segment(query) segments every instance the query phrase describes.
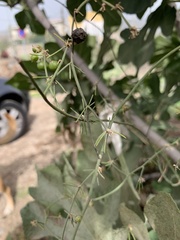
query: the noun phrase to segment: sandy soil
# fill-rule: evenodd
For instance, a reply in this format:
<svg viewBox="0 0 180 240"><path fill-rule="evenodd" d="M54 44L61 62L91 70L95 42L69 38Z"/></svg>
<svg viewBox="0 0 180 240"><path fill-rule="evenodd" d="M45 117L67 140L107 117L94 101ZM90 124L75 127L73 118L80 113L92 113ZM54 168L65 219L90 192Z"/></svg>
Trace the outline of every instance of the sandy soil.
<svg viewBox="0 0 180 240"><path fill-rule="evenodd" d="M23 136L17 140L9 144L0 147L0 174L7 185L11 187L14 194L15 202L15 211L11 215L4 219L0 218L0 240L4 240L9 232L13 231L17 226L21 225L20 209L24 207L28 201L32 200L28 193L28 187L35 186L37 181L36 177L35 166L41 168L53 161L59 158L61 152L70 146L64 143L63 137L55 132L56 122L56 118L55 113L41 98L37 97L33 97L32 100L29 115L29 129L27 133ZM0 203L2 209L2 197Z"/></svg>

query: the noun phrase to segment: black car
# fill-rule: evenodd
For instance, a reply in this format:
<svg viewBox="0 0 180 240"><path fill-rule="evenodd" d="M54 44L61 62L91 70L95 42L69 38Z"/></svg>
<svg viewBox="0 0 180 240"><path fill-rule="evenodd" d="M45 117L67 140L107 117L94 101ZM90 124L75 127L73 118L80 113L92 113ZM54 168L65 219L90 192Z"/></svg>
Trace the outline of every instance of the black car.
<svg viewBox="0 0 180 240"><path fill-rule="evenodd" d="M8 123L6 116L6 114L9 114L16 122L16 129L15 134L7 141L11 141L19 137L25 133L27 129L28 125L28 112L29 108L30 100L28 92L19 90L7 84L7 80L5 79L0 78L0 139L2 139L7 133L9 128Z"/></svg>

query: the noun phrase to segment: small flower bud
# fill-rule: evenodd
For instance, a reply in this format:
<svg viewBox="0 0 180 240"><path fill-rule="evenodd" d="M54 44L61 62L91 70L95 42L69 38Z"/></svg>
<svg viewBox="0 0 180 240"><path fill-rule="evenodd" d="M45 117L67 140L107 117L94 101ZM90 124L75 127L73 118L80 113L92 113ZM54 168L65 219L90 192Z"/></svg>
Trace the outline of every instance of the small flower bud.
<svg viewBox="0 0 180 240"><path fill-rule="evenodd" d="M38 45L34 47L33 45L32 50L34 53L39 53L44 49L39 45Z"/></svg>
<svg viewBox="0 0 180 240"><path fill-rule="evenodd" d="M74 221L74 223L77 223L81 222L82 217L78 215L79 216L75 216Z"/></svg>

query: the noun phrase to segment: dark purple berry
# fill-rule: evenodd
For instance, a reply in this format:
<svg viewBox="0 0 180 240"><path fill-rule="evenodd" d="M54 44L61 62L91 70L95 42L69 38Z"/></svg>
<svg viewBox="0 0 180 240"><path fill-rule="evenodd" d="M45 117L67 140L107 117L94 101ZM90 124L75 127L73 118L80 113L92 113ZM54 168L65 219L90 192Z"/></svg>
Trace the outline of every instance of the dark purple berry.
<svg viewBox="0 0 180 240"><path fill-rule="evenodd" d="M87 36L87 34L82 28L78 28L74 30L73 29L72 35L72 39L74 43L79 44L85 40Z"/></svg>

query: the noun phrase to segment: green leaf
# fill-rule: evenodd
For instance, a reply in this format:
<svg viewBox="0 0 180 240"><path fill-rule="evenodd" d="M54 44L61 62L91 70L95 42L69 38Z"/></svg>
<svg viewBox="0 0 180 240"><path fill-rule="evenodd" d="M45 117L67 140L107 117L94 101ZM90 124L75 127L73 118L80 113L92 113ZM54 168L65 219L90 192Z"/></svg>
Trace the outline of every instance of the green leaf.
<svg viewBox="0 0 180 240"><path fill-rule="evenodd" d="M136 14L139 19L141 19L144 15L144 14L146 11L147 10L143 10L143 11Z"/></svg>
<svg viewBox="0 0 180 240"><path fill-rule="evenodd" d="M158 238L156 232L153 230L152 229L149 233L150 240L158 240Z"/></svg>
<svg viewBox="0 0 180 240"><path fill-rule="evenodd" d="M37 21L35 17L34 16L31 11L27 11L26 15L27 17L27 22L29 25L32 32L38 34L43 34L45 33L45 29L41 23Z"/></svg>
<svg viewBox="0 0 180 240"><path fill-rule="evenodd" d="M122 192L121 191L117 191L117 192L110 196L104 199L103 203L104 207L102 213L106 221L108 226L111 227L115 226L119 220L119 212L116 210L119 208L121 201L121 196ZM117 185L117 179L111 180L106 177L106 178L103 185L102 183L102 187L104 187L104 191L105 189L104 193L106 193L112 189L114 189ZM100 189L101 194L103 194L103 191L101 190ZM96 190L97 192L98 190L98 186ZM98 213L98 208L97 211Z"/></svg>
<svg viewBox="0 0 180 240"><path fill-rule="evenodd" d="M138 167L139 165L139 159L141 159L144 155L143 151L142 153L142 148L140 144L139 145L137 139L136 139L132 142L131 142L129 147L125 153L124 154L125 159L126 159L129 170L132 171ZM136 130L134 130L133 133L137 134L134 136L139 136L137 137L141 138L141 134L136 132ZM131 136L131 137L133 141L133 136ZM143 136L142 137L143 139Z"/></svg>
<svg viewBox="0 0 180 240"><path fill-rule="evenodd" d="M126 240L127 235L127 231L123 229L117 229L117 231L113 230L113 226L116 222L118 213L117 208L115 210L116 205L113 206L113 203L118 199L113 199L115 200L114 202L110 202L109 200L109 205L108 210L111 212L106 211L106 212L102 214L98 214L95 208L90 206L87 210L82 222L78 233L79 237L77 235L77 240L79 239L97 240L103 239L104 240L115 239L119 239L116 237L122 237L121 240ZM113 211L110 211L111 207L113 207Z"/></svg>
<svg viewBox="0 0 180 240"><path fill-rule="evenodd" d="M43 34L45 33L45 29L42 25L42 24L38 22L30 10L25 10L25 9L15 15L16 20L21 29L24 29L28 24L30 27L31 31L37 34Z"/></svg>
<svg viewBox="0 0 180 240"><path fill-rule="evenodd" d="M124 64L129 64L127 63L131 62L138 68L139 68L150 59L153 54L154 50L154 42L152 41L144 41L144 39L139 36L135 39L130 39L128 40L124 43L120 45L118 56L119 60Z"/></svg>
<svg viewBox="0 0 180 240"><path fill-rule="evenodd" d="M112 233L112 237L108 239L109 240L109 239L118 240L127 240L128 236L128 233L126 229L120 228L122 229L113 230Z"/></svg>
<svg viewBox="0 0 180 240"><path fill-rule="evenodd" d="M176 59L171 61L164 69L164 74L166 78L166 87L165 91L168 92L170 91L172 87L176 85L178 88L178 84L180 81L180 76L179 72L180 66L180 57Z"/></svg>
<svg viewBox="0 0 180 240"><path fill-rule="evenodd" d="M16 20L20 28L23 29L25 28L27 23L26 18L25 11L24 10L20 12L15 15Z"/></svg>
<svg viewBox="0 0 180 240"><path fill-rule="evenodd" d="M38 188L30 188L30 193L36 200L36 202L32 202L22 209L21 214L23 221L23 226L25 233L26 239L39 239L43 237L53 237L57 239L61 239L64 225L64 212L63 210L58 213L54 209L58 209L64 200L68 203L71 193L70 188L74 189L73 197L78 188L74 188L77 182L73 182L71 170L65 167L61 163L61 168L55 165L51 165L40 171L38 171ZM119 206L120 193L119 192L107 199L104 205L104 214L98 214L94 205L89 206L83 218L76 236L77 240L83 239L86 240L93 240L105 239L103 240L116 239L120 236L122 240L127 240L127 230L121 229L113 230L113 226L116 222L118 215L117 207ZM81 213L78 207L80 201L83 206L87 197L87 193L83 187L83 191L76 195L76 200L73 205L73 209L71 209L72 216L81 216ZM69 220L65 234L65 239L71 239L75 230L75 223L73 225ZM66 209L67 213L70 209L70 204ZM59 199L59 195L64 195L64 198Z"/></svg>
<svg viewBox="0 0 180 240"><path fill-rule="evenodd" d="M167 36L171 34L172 34L172 32L176 18L176 12L175 8L168 5L167 4L164 10L163 15L164 16L160 25L161 29L163 34Z"/></svg>
<svg viewBox="0 0 180 240"><path fill-rule="evenodd" d="M54 53L60 49L59 45L55 42L48 42L44 44L44 49L48 49L48 54L50 54L50 55ZM62 56L63 52L61 52L63 51L59 52L54 56L59 56L59 60L61 56Z"/></svg>
<svg viewBox="0 0 180 240"><path fill-rule="evenodd" d="M145 79L144 84L150 88L151 90L152 95L155 97L159 97L161 95L160 90L160 81L158 76L157 73L153 73L151 74Z"/></svg>
<svg viewBox="0 0 180 240"><path fill-rule="evenodd" d="M170 38L166 38L162 36L158 36L155 40L155 51L153 57L152 57L150 62L151 64L157 62L159 60L169 52L175 48L180 44L180 41L178 41L177 36L173 36ZM178 54L176 53L175 53L171 55L171 58L173 58Z"/></svg>
<svg viewBox="0 0 180 240"><path fill-rule="evenodd" d="M91 36L88 36L86 40L85 39L85 43L77 44L79 45L74 46L75 51L83 58L88 65L91 63L92 59L91 60L92 56L92 52L93 46L91 46L92 41L93 42L95 43L95 37Z"/></svg>
<svg viewBox="0 0 180 240"><path fill-rule="evenodd" d="M12 8L13 7L17 4L19 4L19 0L0 0L4 2L5 2L8 6Z"/></svg>
<svg viewBox="0 0 180 240"><path fill-rule="evenodd" d="M106 11L105 11L101 13L104 20L106 26L110 27L115 26L120 26L121 24L121 19L118 13L116 12L118 11L112 10L111 9L109 6L106 6Z"/></svg>
<svg viewBox="0 0 180 240"><path fill-rule="evenodd" d="M150 29L150 31L149 35L151 39L153 38L155 33L159 26L160 28L161 26L162 31L165 35L169 35L172 32L173 28L173 22L175 21L174 16L174 9L167 4L166 1L163 1L163 2L155 11L150 14L148 18L147 23L144 28L147 30ZM165 13L166 13L172 17L172 19L170 22L167 20L169 20L169 18L168 17L166 21L166 17L167 17ZM168 21L170 23L168 23L166 22ZM171 30L170 28L171 26Z"/></svg>
<svg viewBox="0 0 180 240"><path fill-rule="evenodd" d="M7 80L7 84L9 84L15 87L16 88L23 90L30 90L34 89L34 88L29 79L27 76L21 73L16 73L8 82Z"/></svg>
<svg viewBox="0 0 180 240"><path fill-rule="evenodd" d="M23 63L25 67L26 68L27 68L29 72L34 73L38 75L41 71L39 69L38 71L37 64L36 62L28 61L23 61Z"/></svg>
<svg viewBox="0 0 180 240"><path fill-rule="evenodd" d="M83 0L78 0L74 1L70 0L67 0L66 3L67 7L69 11L72 16L73 19L74 17L74 13L75 9L76 9L81 5L82 1ZM76 16L75 20L78 22L80 22L84 20L86 16L86 5L85 5L80 9L80 13L77 13Z"/></svg>
<svg viewBox="0 0 180 240"><path fill-rule="evenodd" d="M84 149L78 152L77 163L77 173L83 178L81 179L85 179L88 175L94 169L97 162L98 156L96 151L94 145L99 136L103 136L105 133L102 129L101 123L98 120L98 119L91 114L89 119L98 121L96 123L92 123L91 128L91 132L89 132L88 125L85 123L82 124L82 132L81 139L83 148ZM102 146L104 142L105 141L100 141L97 147L97 148L100 154L102 147ZM105 161L108 159L107 154L104 154L103 156L103 160L101 161Z"/></svg>
<svg viewBox="0 0 180 240"><path fill-rule="evenodd" d="M27 239L38 239L42 237L49 236L61 238L64 224L65 223L64 219L67 215L67 213L70 209L72 198L77 190L79 182L78 182L71 177L69 171L66 166L63 165L62 169L56 165L53 164L40 171L37 169L38 177L38 187L29 189L31 195L36 201L29 204L21 211L21 215L23 219L23 225L25 233ZM86 236L84 239L91 240L91 234L87 233L86 225L82 224L82 230L81 227L77 235L77 239L81 239L83 235ZM79 196L78 194L75 203L74 201L72 212L76 215L81 215L81 208L79 208ZM67 232L67 239L70 239L74 232L74 228L72 224L69 224ZM77 184L77 188L75 187ZM85 194L85 192L82 193Z"/></svg>
<svg viewBox="0 0 180 240"><path fill-rule="evenodd" d="M111 56L113 49L114 44L115 46L115 41L110 39L109 38L110 34L112 30L112 28L109 28L109 27L105 29L107 31L104 34L104 38L100 46L99 52L98 53L96 62L94 68L96 70L100 72L98 73L102 73L104 69L105 70L106 66L104 65L109 64L109 66L112 70L113 66L112 63L114 59L114 56L111 57Z"/></svg>
<svg viewBox="0 0 180 240"><path fill-rule="evenodd" d="M84 151L87 152L88 155L91 156L91 154L95 153L95 148L94 150L93 142L95 142L102 132L103 132L101 123L97 120L100 120L92 114L90 114L89 119L91 120L98 121L94 123L92 123L91 130L91 134L89 131L88 126L85 122L83 125L82 132L82 142ZM96 153L95 156L97 156Z"/></svg>
<svg viewBox="0 0 180 240"><path fill-rule="evenodd" d="M176 204L170 195L170 194L164 192L160 192L154 197L149 200L146 205L144 210L147 217L151 226L156 231L159 240L179 240L180 234L180 212Z"/></svg>
<svg viewBox="0 0 180 240"><path fill-rule="evenodd" d="M23 220L23 227L26 239L40 239L47 236L61 237L62 233L62 228L59 226L63 226L64 222L64 219L60 217L55 218L47 216L45 210L39 203L35 202L31 202L26 205L21 211L21 216Z"/></svg>
<svg viewBox="0 0 180 240"><path fill-rule="evenodd" d="M148 232L146 227L144 223L141 219L136 213L129 209L123 204L121 204L120 209L120 217L124 227L128 228L133 235L139 240L149 240Z"/></svg>
<svg viewBox="0 0 180 240"><path fill-rule="evenodd" d="M106 6L106 10L104 12L100 12L100 13L102 16L104 20L105 25L104 27L120 26L121 24L121 18L116 10L112 10L107 4ZM101 7L101 3L100 2L90 1L89 3L91 6L94 12L98 12L99 11ZM109 2L114 5L114 1L107 1Z"/></svg>
<svg viewBox="0 0 180 240"><path fill-rule="evenodd" d="M114 92L121 98L125 98L125 97L127 94L128 91L129 93L132 88L134 84L133 79L137 78L136 77L131 75L128 75L124 77L123 78L116 81L115 84L114 83L112 87L111 87ZM124 93L125 92L127 93Z"/></svg>
<svg viewBox="0 0 180 240"><path fill-rule="evenodd" d="M30 188L29 191L30 195L39 203L46 207L47 210L54 213L56 215L58 215L62 210L67 209L68 209L70 205L70 200L69 202L68 194L65 198L67 188L64 187L63 184L62 174L59 168L55 165L49 165L48 167L42 170L41 171L37 170L38 178L38 187L34 188Z"/></svg>
<svg viewBox="0 0 180 240"><path fill-rule="evenodd" d="M142 41L142 45L140 49L139 47L139 52L138 50L136 56L134 56L134 60L133 62L139 69L144 63L148 62L152 55L154 51L154 41L144 41L143 43Z"/></svg>
<svg viewBox="0 0 180 240"><path fill-rule="evenodd" d="M172 33L172 31L175 19L174 18L174 9L167 5L167 4L164 3L152 13L149 16L146 24L142 29L139 34L135 39L129 39L130 34L127 29L122 32L121 35L126 41L120 46L118 56L121 62L125 64L131 62L138 68L148 61L149 61L152 56L154 52L154 36L159 26L160 27L161 27L163 34L168 35ZM165 11L172 19L170 22L164 13Z"/></svg>
<svg viewBox="0 0 180 240"><path fill-rule="evenodd" d="M121 5L123 6L124 10L124 12L129 13L133 13L131 14L138 13L142 13L140 12L144 11L154 3L154 0L145 0L147 1L141 0L121 0Z"/></svg>

